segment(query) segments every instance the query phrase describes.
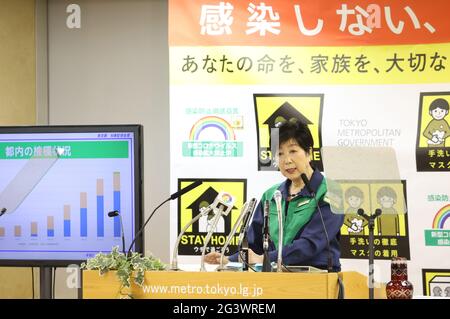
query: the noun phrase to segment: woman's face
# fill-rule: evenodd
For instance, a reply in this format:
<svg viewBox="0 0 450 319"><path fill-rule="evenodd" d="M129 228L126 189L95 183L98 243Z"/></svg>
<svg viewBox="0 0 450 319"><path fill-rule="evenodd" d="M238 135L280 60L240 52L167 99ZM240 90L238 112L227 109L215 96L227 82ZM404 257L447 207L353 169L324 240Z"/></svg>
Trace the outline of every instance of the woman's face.
<svg viewBox="0 0 450 319"><path fill-rule="evenodd" d="M281 144L279 149L278 156L279 167L282 175L291 180L295 180L299 179L301 174L303 173L307 174L310 168L310 154L305 152L305 150L299 146L297 142L293 139L288 141Z"/></svg>

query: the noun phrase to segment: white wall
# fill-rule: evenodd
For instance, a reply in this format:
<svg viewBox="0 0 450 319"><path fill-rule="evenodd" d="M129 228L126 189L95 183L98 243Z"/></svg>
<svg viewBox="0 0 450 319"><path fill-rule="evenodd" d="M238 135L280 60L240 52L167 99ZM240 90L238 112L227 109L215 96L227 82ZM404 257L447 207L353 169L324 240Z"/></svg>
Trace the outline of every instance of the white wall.
<svg viewBox="0 0 450 319"><path fill-rule="evenodd" d="M144 200L145 219L152 209L169 195L169 118L167 16L167 1L161 0L48 0L48 107L49 124L142 124L144 128ZM145 253L151 252L165 262L169 262L169 206L166 205L159 210L148 225L145 235ZM81 7L81 29L70 29L66 26L67 6L74 3ZM59 269L57 276L56 297L75 297L77 292L68 292L65 286L65 278L64 269Z"/></svg>

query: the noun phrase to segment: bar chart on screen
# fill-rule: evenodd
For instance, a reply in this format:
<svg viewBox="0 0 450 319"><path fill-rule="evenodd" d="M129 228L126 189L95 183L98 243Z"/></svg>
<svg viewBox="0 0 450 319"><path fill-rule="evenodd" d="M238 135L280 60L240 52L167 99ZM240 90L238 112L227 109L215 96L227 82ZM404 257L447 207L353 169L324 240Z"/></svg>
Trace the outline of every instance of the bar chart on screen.
<svg viewBox="0 0 450 319"><path fill-rule="evenodd" d="M120 246L122 233L119 217L109 218L106 213L113 210L121 211L126 242L131 242L135 227L134 186L132 140L125 138L105 138L96 134L78 135L75 140L63 134L48 139L41 136L39 141L31 141L29 136L17 136L11 141L0 141L0 167L3 177L0 181L0 196L14 210L9 210L0 218L0 259L10 258L17 259L53 259L55 255L64 255L66 260L76 260L89 258L99 252L109 252L113 246ZM50 147L49 153L58 147L65 150L54 163L45 167L46 171L37 178L31 178L33 182L28 183L26 174L39 170L39 156L29 157L20 155L29 147L29 153L34 155L38 147ZM20 180L20 189L14 186L15 179ZM8 192L7 196L1 196L2 192Z"/></svg>

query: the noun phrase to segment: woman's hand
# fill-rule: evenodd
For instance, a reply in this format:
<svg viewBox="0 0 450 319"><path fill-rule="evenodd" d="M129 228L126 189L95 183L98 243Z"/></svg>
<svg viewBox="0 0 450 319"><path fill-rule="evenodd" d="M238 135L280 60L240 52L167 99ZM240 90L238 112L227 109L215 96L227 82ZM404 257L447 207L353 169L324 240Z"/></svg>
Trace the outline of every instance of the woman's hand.
<svg viewBox="0 0 450 319"><path fill-rule="evenodd" d="M207 254L206 253L204 260L206 263L213 264L220 264L220 258L221 254L217 252L212 252ZM228 262L228 257L224 256L223 259L223 264L227 264Z"/></svg>

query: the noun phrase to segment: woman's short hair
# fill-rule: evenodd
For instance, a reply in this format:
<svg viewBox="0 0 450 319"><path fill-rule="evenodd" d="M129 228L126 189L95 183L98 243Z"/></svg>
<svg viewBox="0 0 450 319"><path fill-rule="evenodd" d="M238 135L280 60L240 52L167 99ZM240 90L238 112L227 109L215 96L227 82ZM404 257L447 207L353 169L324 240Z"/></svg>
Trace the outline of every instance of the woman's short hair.
<svg viewBox="0 0 450 319"><path fill-rule="evenodd" d="M289 140L294 139L298 144L305 152L309 154L314 144L313 138L311 133L307 125L298 120L291 120L289 121L282 122L277 126L279 129L279 145L289 141Z"/></svg>

